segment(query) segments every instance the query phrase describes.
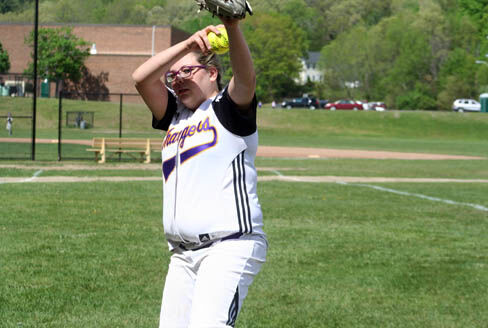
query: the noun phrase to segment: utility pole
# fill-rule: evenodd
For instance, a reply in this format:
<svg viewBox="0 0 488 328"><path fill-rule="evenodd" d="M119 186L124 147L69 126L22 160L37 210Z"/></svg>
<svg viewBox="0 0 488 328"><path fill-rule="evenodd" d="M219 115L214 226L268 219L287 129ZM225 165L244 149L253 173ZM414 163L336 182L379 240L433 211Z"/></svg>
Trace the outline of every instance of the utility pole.
<svg viewBox="0 0 488 328"><path fill-rule="evenodd" d="M34 87L33 98L33 103L32 126L32 151L31 158L34 162L35 159L36 135L36 113L37 107L36 109L37 103L37 73L38 51L38 28L39 0L36 0L35 2L34 37L34 62L33 83Z"/></svg>

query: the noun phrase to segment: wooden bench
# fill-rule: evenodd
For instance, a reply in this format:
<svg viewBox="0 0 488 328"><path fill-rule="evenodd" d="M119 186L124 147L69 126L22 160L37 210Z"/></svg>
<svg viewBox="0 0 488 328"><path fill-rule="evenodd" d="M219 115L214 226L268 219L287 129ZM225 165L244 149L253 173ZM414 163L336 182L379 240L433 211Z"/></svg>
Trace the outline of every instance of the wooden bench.
<svg viewBox="0 0 488 328"><path fill-rule="evenodd" d="M161 151L162 139L140 138L93 138L92 141L91 148L86 149L87 151L94 152L95 156L95 160L99 163L105 163L110 154L114 155L119 154L127 154L135 158L134 154L139 154L139 159L145 163L151 163L151 152L156 151ZM98 158L100 154L100 160Z"/></svg>

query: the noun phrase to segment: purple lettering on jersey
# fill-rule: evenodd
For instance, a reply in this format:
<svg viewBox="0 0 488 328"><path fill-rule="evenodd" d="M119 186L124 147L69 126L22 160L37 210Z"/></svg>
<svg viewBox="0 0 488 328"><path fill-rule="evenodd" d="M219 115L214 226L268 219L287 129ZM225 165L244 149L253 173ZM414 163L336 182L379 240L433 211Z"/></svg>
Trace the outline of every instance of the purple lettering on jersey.
<svg viewBox="0 0 488 328"><path fill-rule="evenodd" d="M180 155L180 163L182 163L202 152L214 146L217 142L217 132L214 126L210 125L208 116L205 120L201 121L196 125L187 126L181 131L173 133L173 127L168 131L163 144L163 148L171 145L176 142L178 143L178 147L183 148L186 138L194 136L195 134L209 131L213 131L213 140L207 143L196 146L184 151ZM165 180L166 181L175 168L176 162L176 156L164 161L162 169Z"/></svg>
<svg viewBox="0 0 488 328"><path fill-rule="evenodd" d="M173 157L163 162L163 166L162 169L165 180L167 180L170 174L171 174L175 167L175 164L176 156Z"/></svg>
<svg viewBox="0 0 488 328"><path fill-rule="evenodd" d="M167 133L163 143L162 148L164 148L169 145L171 144L170 140L173 134L172 133L173 129L174 128L170 129Z"/></svg>
<svg viewBox="0 0 488 328"><path fill-rule="evenodd" d="M214 135L213 139L211 142L196 146L185 151L181 153L180 157L181 163L183 163L190 158L202 152L203 151L208 149L214 146L217 142L217 133L215 127L211 126L207 129L212 130L212 131Z"/></svg>
<svg viewBox="0 0 488 328"><path fill-rule="evenodd" d="M167 133L163 143L162 148L169 146L178 141L180 148L183 148L186 137L191 137L195 135L195 132L199 133L207 131L212 128L209 121L208 116L204 121L200 121L197 125L193 125L185 127L182 131L180 131L173 133L173 127Z"/></svg>
<svg viewBox="0 0 488 328"><path fill-rule="evenodd" d="M180 136L179 141L179 147L182 148L183 148L185 139L188 135L189 126L188 128L188 126L184 128Z"/></svg>
<svg viewBox="0 0 488 328"><path fill-rule="evenodd" d="M201 120L198 124L197 129L197 131L199 134L202 130L202 123Z"/></svg>
<svg viewBox="0 0 488 328"><path fill-rule="evenodd" d="M208 131L210 129L209 118L207 117L205 121L204 120L202 128L204 131Z"/></svg>

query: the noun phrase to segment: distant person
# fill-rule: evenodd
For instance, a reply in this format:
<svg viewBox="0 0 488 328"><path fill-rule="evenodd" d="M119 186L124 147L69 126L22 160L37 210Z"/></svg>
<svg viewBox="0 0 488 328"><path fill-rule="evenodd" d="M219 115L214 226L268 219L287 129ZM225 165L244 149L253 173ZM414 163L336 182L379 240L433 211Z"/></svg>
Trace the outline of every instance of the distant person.
<svg viewBox="0 0 488 328"><path fill-rule="evenodd" d="M9 111L6 124L6 128L8 131L10 137L12 134L12 130L13 118L11 113Z"/></svg>
<svg viewBox="0 0 488 328"><path fill-rule="evenodd" d="M76 127L80 127L80 124L83 118L82 119L81 113L78 113L78 114L75 121L76 121Z"/></svg>
<svg viewBox="0 0 488 328"><path fill-rule="evenodd" d="M262 103L260 100L258 103L258 107L261 108L262 107Z"/></svg>
<svg viewBox="0 0 488 328"><path fill-rule="evenodd" d="M271 106L272 105L273 110L275 107L276 109L276 103L273 99Z"/></svg>

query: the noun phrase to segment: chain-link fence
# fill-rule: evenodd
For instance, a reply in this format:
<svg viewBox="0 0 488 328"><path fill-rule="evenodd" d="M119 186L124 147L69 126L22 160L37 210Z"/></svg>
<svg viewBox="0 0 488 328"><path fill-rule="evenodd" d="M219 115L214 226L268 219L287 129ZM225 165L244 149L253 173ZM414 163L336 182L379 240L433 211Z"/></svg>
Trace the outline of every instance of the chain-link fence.
<svg viewBox="0 0 488 328"><path fill-rule="evenodd" d="M86 150L92 147L92 143L95 138L129 138L162 139L162 132L151 128L152 115L138 94L117 94L101 93L97 94L75 93L60 93L59 98L50 98L41 96L37 99L35 159L52 161L61 160L95 160L95 152ZM33 107L33 97L25 92L23 97L17 96L0 96L0 123L4 125L0 130L0 159L32 159ZM134 154L116 153L106 161L134 161ZM161 159L161 153L153 150L151 157L153 163ZM12 118L11 131L7 130L7 119L10 112Z"/></svg>
<svg viewBox="0 0 488 328"><path fill-rule="evenodd" d="M92 143L95 138L137 138L162 139L161 132L151 128L152 115L138 94L85 94L61 93L58 104L58 117L57 121L58 127L58 160L95 160L95 155L93 151L87 151L92 147ZM115 153L106 161L134 161L134 154L128 153ZM161 159L160 152L155 152L151 155L153 163Z"/></svg>
<svg viewBox="0 0 488 328"><path fill-rule="evenodd" d="M30 159L32 155L32 116L12 115L4 115L3 110L1 110L0 120L2 123L2 127L0 130L0 159L12 160L17 159L24 159L22 160ZM10 120L10 124L6 121Z"/></svg>
<svg viewBox="0 0 488 328"><path fill-rule="evenodd" d="M30 159L32 155L32 98L28 95L32 96L33 85L31 77L27 75L18 73L9 73L5 74L0 74L0 159Z"/></svg>

